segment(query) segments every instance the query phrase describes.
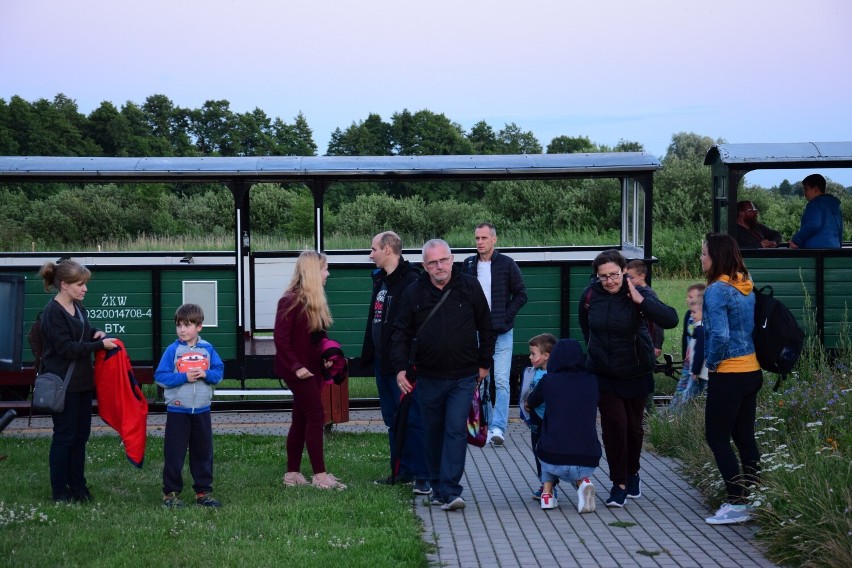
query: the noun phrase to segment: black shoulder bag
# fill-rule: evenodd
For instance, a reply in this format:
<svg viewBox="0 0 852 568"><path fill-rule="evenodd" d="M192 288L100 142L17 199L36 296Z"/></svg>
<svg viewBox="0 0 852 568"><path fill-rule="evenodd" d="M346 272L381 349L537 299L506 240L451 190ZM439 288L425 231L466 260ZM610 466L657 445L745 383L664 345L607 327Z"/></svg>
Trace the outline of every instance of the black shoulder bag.
<svg viewBox="0 0 852 568"><path fill-rule="evenodd" d="M416 380L416 364L415 366L418 338L419 334L425 326L425 325L437 311L447 298L451 290L448 288L418 328L413 339L410 346L408 368L406 371L406 377L409 382L413 384Z"/></svg>
<svg viewBox="0 0 852 568"><path fill-rule="evenodd" d="M65 396L70 379L76 365L76 360L71 362L63 380L57 374L50 372L44 372L37 375L34 383L32 407L38 410L45 411L51 413L60 413L64 410ZM81 343L85 332L85 320L83 320L83 331L79 340Z"/></svg>

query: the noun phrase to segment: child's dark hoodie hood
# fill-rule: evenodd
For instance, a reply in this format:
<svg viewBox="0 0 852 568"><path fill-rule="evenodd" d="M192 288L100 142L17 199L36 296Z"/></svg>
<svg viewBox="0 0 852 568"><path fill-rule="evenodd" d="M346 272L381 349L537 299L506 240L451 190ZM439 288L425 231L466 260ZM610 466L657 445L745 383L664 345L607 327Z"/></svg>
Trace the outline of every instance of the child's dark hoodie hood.
<svg viewBox="0 0 852 568"><path fill-rule="evenodd" d="M566 338L558 341L555 345L552 351L547 364L547 373L557 373L570 371L584 368L585 358L579 342L574 339Z"/></svg>

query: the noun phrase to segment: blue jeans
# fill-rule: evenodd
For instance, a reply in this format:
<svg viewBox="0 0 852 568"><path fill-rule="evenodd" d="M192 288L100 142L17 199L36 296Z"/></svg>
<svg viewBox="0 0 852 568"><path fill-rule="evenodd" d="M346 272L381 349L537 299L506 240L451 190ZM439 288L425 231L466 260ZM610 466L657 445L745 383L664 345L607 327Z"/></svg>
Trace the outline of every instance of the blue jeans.
<svg viewBox="0 0 852 568"><path fill-rule="evenodd" d="M507 428L510 398L510 375L513 346L513 329L498 335L495 346L491 376L495 382L496 394L493 404L494 409L489 426L490 432L498 429L505 433Z"/></svg>
<svg viewBox="0 0 852 568"><path fill-rule="evenodd" d="M425 458L423 427L419 402L419 388L415 388L409 414L404 447L397 478L404 479L412 478L418 480L430 479ZM399 405L401 393L397 384L395 374L381 374L380 363L376 360L376 380L382 417L388 431L390 454L391 473L395 465L396 431L394 420Z"/></svg>
<svg viewBox="0 0 852 568"><path fill-rule="evenodd" d="M86 457L86 446L91 430L93 390L84 392L66 392L64 410L60 413L52 415L53 433L49 454L50 479L53 499L66 499L73 496L83 494L88 487L84 472Z"/></svg>
<svg viewBox="0 0 852 568"><path fill-rule="evenodd" d="M417 387L425 432L426 459L433 491L433 497L448 503L461 495L463 488L459 483L464 472L467 449L467 421L478 375L457 379L447 379L419 376L417 383Z"/></svg>
<svg viewBox="0 0 852 568"><path fill-rule="evenodd" d="M591 478L596 468L584 466L566 465L559 465L551 464L541 461L541 474L540 479L542 483L549 482L554 482L559 480L574 483L585 478Z"/></svg>
<svg viewBox="0 0 852 568"><path fill-rule="evenodd" d="M676 408L684 404L691 399L696 397L706 388L707 380L693 375L688 369L684 369L675 390L670 406Z"/></svg>

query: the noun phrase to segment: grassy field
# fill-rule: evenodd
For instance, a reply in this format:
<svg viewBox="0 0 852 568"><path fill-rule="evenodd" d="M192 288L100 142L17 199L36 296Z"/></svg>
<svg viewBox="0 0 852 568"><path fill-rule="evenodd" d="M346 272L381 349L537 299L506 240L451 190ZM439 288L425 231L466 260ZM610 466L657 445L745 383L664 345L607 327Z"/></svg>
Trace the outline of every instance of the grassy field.
<svg viewBox="0 0 852 568"><path fill-rule="evenodd" d="M50 440L0 436L0 455L8 455L0 464L0 565L27 567L66 566L108 567L131 566L295 566L314 566L415 567L426 566L427 549L421 538L421 523L413 512L410 486L376 486L371 481L387 474L387 437L379 434L327 433L326 437L327 468L350 486L343 492L322 491L312 487L284 488L281 482L285 461L283 437L239 435L215 436L215 494L225 505L216 511L192 505L175 511L161 507L162 438L150 438L144 468L137 470L126 461L116 436L93 437L88 450L87 477L96 502L83 505L54 505L50 499L47 459ZM191 495L191 478L185 470L185 499ZM302 472L310 473L306 457Z"/></svg>

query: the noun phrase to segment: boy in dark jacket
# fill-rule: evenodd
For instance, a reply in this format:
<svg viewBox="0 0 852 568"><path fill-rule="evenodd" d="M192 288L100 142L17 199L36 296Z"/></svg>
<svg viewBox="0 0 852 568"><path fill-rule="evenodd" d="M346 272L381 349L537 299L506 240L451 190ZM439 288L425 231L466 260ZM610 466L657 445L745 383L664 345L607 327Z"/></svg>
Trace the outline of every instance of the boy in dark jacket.
<svg viewBox="0 0 852 568"><path fill-rule="evenodd" d="M546 404L547 411L544 415L539 441L535 449L541 464L541 480L542 484L541 509L554 509L558 502L553 494L554 480L573 482L578 487L578 513L594 512L595 508L594 487L590 479L598 465L602 454L596 426L599 390L597 377L584 369L584 358L579 342L573 339L563 339L556 342L547 364L547 373L539 382L529 396L526 403L527 409L532 410L542 404Z"/></svg>

